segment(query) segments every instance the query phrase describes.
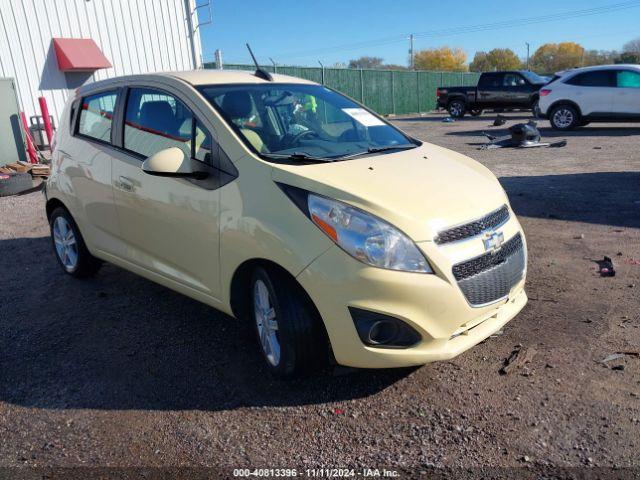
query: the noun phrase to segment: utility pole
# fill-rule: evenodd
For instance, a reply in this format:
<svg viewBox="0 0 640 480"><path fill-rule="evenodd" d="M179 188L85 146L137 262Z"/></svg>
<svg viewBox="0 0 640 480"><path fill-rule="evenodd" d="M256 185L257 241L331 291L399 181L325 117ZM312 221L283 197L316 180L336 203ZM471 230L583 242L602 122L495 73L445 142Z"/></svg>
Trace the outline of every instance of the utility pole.
<svg viewBox="0 0 640 480"><path fill-rule="evenodd" d="M410 66L411 70L415 70L414 55L414 35L410 34L409 38L410 42L410 47L409 51L410 55Z"/></svg>
<svg viewBox="0 0 640 480"><path fill-rule="evenodd" d="M529 66L530 50L530 44L527 42L526 41L527 52L526 69L529 70Z"/></svg>

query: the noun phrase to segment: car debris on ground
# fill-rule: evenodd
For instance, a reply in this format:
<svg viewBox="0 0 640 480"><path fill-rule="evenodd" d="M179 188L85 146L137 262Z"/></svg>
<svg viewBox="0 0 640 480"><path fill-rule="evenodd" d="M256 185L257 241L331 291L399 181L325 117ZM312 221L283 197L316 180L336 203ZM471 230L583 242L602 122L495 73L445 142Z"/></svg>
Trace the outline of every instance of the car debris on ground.
<svg viewBox="0 0 640 480"><path fill-rule="evenodd" d="M517 345L511 353L509 357L505 360L503 365L499 372L503 375L506 375L518 370L524 369L527 364L531 363L536 353L536 350L532 348L526 348L521 345Z"/></svg>
<svg viewBox="0 0 640 480"><path fill-rule="evenodd" d="M603 277L612 277L616 274L614 266L611 258L605 255L602 260L595 260L598 266L598 273Z"/></svg>
<svg viewBox="0 0 640 480"><path fill-rule="evenodd" d="M502 116L503 115L498 114L495 119L492 126L501 126L505 124L506 122L506 117Z"/></svg>
<svg viewBox="0 0 640 480"><path fill-rule="evenodd" d="M494 135L483 132L484 135L490 142L482 146L478 149L484 150L502 148L524 148L547 147L557 148L566 146L567 142L563 140L553 143L541 142L541 136L535 121L531 120L529 122L516 124L508 128L511 135L507 136L498 137Z"/></svg>

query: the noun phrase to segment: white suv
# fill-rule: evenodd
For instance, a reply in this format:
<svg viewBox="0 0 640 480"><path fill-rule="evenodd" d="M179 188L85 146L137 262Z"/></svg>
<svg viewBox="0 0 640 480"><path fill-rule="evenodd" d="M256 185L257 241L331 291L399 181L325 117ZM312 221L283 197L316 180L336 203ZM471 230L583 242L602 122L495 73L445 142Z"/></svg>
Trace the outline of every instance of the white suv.
<svg viewBox="0 0 640 480"><path fill-rule="evenodd" d="M553 81L540 90L540 98L539 102L541 117L549 119L552 127L558 130L570 130L576 127L586 125L592 121L615 122L640 121L640 65L605 65L591 67L579 68L558 73Z"/></svg>

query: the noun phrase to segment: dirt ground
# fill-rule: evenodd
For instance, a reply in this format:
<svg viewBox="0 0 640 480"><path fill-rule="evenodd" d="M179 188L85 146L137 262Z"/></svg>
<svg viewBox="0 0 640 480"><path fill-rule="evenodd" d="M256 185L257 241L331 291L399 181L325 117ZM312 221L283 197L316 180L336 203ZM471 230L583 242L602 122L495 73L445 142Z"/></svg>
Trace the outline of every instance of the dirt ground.
<svg viewBox="0 0 640 480"><path fill-rule="evenodd" d="M285 382L273 380L265 373L250 328L205 306L113 266L106 265L94 279L80 282L64 275L54 260L40 193L0 199L0 467L145 467L130 474L145 479L157 467L213 467L190 472L231 476L233 468L290 468L333 467L393 469L410 478L425 472L448 473L457 478L482 472L491 476L524 476L562 468L567 476L599 475L602 479L640 476L640 168L640 128L636 125L593 125L561 136L549 130L547 122L541 122L543 137L568 140L566 148L480 151L481 131L503 131L490 125L494 115L442 124L442 115L432 115L392 119L396 125L416 137L470 155L490 168L500 179L525 230L529 246L528 307L499 334L453 360L408 370L364 371ZM531 362L505 376L499 372L505 360L518 347ZM594 260L612 257L618 274L613 278L600 278ZM510 114L508 125L528 119L526 114ZM617 351L630 353L604 364L601 360ZM8 479L34 470L3 470Z"/></svg>

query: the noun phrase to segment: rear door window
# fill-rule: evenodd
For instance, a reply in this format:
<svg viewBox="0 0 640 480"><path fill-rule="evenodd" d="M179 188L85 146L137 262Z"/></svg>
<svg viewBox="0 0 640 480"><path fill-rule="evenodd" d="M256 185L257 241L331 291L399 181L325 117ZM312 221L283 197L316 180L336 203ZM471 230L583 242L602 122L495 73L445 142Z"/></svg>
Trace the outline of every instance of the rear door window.
<svg viewBox="0 0 640 480"><path fill-rule="evenodd" d="M503 75L498 73L485 73L480 78L478 86L486 88L487 87L500 87L502 84L502 79Z"/></svg>
<svg viewBox="0 0 640 480"><path fill-rule="evenodd" d="M525 80L521 75L513 73L505 73L503 81L503 85L509 87L513 87L522 86L526 84Z"/></svg>
<svg viewBox="0 0 640 480"><path fill-rule="evenodd" d="M190 110L178 99L172 95L159 90L144 88L132 88L129 93L125 114L124 145L126 149L144 156L148 157L164 149L172 147L179 147L187 157L192 157L193 116Z"/></svg>
<svg viewBox="0 0 640 480"><path fill-rule="evenodd" d="M117 99L117 91L107 91L84 97L82 101L78 126L78 134L101 141L110 143L111 139L111 132L114 112Z"/></svg>
<svg viewBox="0 0 640 480"><path fill-rule="evenodd" d="M585 72L574 76L566 81L567 84L576 86L595 87L612 87L615 85L614 80L614 72L609 70L596 70L598 71Z"/></svg>
<svg viewBox="0 0 640 480"><path fill-rule="evenodd" d="M633 71L628 71L617 71L617 87L622 88L640 88L640 73Z"/></svg>

